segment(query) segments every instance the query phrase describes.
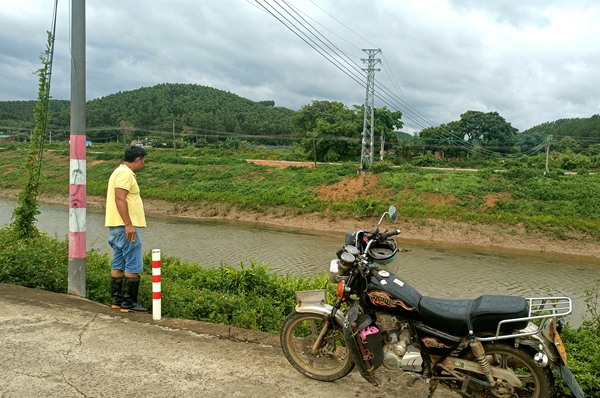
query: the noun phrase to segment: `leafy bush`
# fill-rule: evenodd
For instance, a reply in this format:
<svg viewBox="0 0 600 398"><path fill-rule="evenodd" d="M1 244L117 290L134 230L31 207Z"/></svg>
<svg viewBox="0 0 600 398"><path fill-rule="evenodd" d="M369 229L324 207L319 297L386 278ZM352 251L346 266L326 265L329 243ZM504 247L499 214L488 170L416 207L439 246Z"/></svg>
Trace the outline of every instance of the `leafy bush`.
<svg viewBox="0 0 600 398"><path fill-rule="evenodd" d="M564 170L572 171L582 169L588 170L591 164L590 160L587 156L580 154L576 154L569 150L566 151L566 152L560 155L561 167Z"/></svg>
<svg viewBox="0 0 600 398"><path fill-rule="evenodd" d="M335 294L326 276L304 277L278 275L270 272L268 266L251 262L249 267L242 263L237 267L222 264L214 268L205 268L195 264L185 263L176 258L165 257L161 261L163 301L162 315L166 317L193 319L273 333L278 333L284 319L295 307L295 291L329 288L331 297ZM68 284L68 241L50 237L42 233L34 239L27 241L16 239L10 228L1 228L0 233L0 283L7 283L67 294ZM109 272L112 259L93 250L87 253L86 264L86 295L88 299L108 305L111 303ZM145 267L142 274L139 303L151 308L151 252L144 256Z"/></svg>
<svg viewBox="0 0 600 398"><path fill-rule="evenodd" d="M32 288L47 290L62 293L67 293L68 269L68 241L61 241L52 238L41 232L29 240L20 240L11 228L5 227L0 230L0 282L14 284Z"/></svg>
<svg viewBox="0 0 600 398"><path fill-rule="evenodd" d="M392 170L394 165L392 162L386 161L380 161L378 162L374 162L372 166L371 171L376 174Z"/></svg>
<svg viewBox="0 0 600 398"><path fill-rule="evenodd" d="M443 160L431 154L427 154L422 156L417 156L413 158L412 163L413 166L422 167L440 167L444 165L445 164Z"/></svg>

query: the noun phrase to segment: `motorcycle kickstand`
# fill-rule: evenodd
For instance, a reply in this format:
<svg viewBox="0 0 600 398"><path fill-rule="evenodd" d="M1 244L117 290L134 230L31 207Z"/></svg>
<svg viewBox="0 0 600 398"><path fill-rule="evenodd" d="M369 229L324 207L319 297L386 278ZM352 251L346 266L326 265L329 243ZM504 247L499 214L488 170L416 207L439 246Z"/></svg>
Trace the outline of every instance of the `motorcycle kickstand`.
<svg viewBox="0 0 600 398"><path fill-rule="evenodd" d="M467 393L467 388L470 382L470 381L469 377L465 377L463 380L462 387L460 393L462 397L467 398L473 398L473 395Z"/></svg>
<svg viewBox="0 0 600 398"><path fill-rule="evenodd" d="M434 393L437 388L439 384L439 381L437 380L431 380L429 390L430 391L428 397L428 398L432 398Z"/></svg>

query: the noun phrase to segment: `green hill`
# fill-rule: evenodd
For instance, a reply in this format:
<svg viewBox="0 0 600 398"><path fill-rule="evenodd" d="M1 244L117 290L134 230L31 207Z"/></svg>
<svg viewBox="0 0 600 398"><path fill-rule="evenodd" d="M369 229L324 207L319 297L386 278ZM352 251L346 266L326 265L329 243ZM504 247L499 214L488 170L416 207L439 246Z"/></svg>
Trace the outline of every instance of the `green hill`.
<svg viewBox="0 0 600 398"><path fill-rule="evenodd" d="M561 119L551 122L547 122L533 127L522 132L522 134L532 134L536 133L548 135L579 137L600 137L600 115L594 115L589 118L579 118Z"/></svg>
<svg viewBox="0 0 600 398"><path fill-rule="evenodd" d="M294 111L283 107L276 107L274 101L266 101L256 102L222 90L193 84L161 84L109 95L105 97L88 101L86 107L87 126L91 129L87 134L89 139L102 141L114 137L122 122L127 122L135 131L147 133L149 129L154 134L171 133L174 123L177 134L185 129L189 133L204 134L229 133L241 136L255 136L262 138L261 142L266 143L272 135L291 134L290 118ZM7 127L30 127L33 123L33 109L36 101L0 101L0 125ZM51 100L51 115L49 128L57 130L68 130L70 119L69 101Z"/></svg>
<svg viewBox="0 0 600 398"><path fill-rule="evenodd" d="M524 141L529 140L533 142L538 140L536 138L552 135L555 142L559 150L570 149L575 152L587 152L592 151L596 154L600 143L600 115L594 115L589 118L579 118L561 119L551 122L547 122L533 127L520 133Z"/></svg>

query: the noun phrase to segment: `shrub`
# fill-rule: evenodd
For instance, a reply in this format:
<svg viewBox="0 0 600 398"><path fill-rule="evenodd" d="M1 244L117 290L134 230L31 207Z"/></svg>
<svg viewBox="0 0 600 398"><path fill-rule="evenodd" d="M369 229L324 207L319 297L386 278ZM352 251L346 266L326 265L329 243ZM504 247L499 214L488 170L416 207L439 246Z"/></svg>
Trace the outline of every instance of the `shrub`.
<svg viewBox="0 0 600 398"><path fill-rule="evenodd" d="M162 314L166 317L193 319L273 333L278 333L285 317L295 308L295 291L329 288L331 297L335 294L326 276L302 277L281 275L269 272L269 266L252 262L247 266L242 263L237 267L223 264L215 268L205 268L195 264L185 263L176 258L162 258ZM68 241L54 238L42 233L34 239L28 241L16 239L10 228L1 228L0 233L0 283L7 283L67 294L68 284ZM111 303L109 274L111 259L105 254L92 250L87 253L86 264L86 295L88 299L107 305ZM144 256L145 265L141 282L139 303L151 308L151 252Z"/></svg>
<svg viewBox="0 0 600 398"><path fill-rule="evenodd" d="M439 158L438 158L431 154L426 154L428 155L418 156L413 158L412 163L413 166L422 167L433 167L442 166L445 164L443 160Z"/></svg>

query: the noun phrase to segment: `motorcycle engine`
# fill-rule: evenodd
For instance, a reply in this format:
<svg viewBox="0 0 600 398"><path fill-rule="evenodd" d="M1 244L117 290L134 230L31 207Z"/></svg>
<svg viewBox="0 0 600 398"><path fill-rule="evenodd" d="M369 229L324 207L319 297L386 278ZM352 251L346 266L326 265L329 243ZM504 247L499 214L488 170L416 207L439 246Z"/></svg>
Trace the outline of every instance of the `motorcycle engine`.
<svg viewBox="0 0 600 398"><path fill-rule="evenodd" d="M384 342L383 351L384 353L383 364L387 369L395 371L400 370L418 372L422 370L422 361L419 350L413 346L413 337L407 321L392 315L382 312L376 312L376 324L383 336Z"/></svg>

